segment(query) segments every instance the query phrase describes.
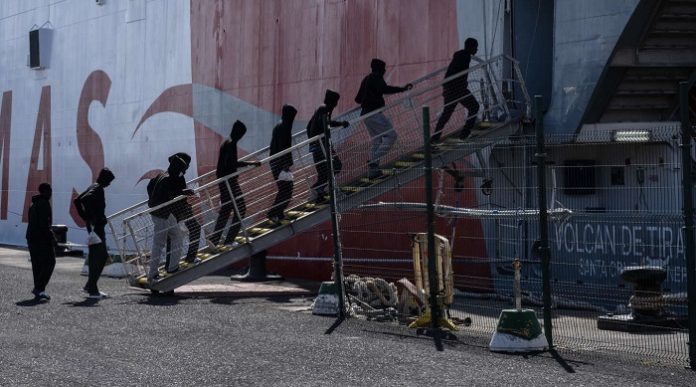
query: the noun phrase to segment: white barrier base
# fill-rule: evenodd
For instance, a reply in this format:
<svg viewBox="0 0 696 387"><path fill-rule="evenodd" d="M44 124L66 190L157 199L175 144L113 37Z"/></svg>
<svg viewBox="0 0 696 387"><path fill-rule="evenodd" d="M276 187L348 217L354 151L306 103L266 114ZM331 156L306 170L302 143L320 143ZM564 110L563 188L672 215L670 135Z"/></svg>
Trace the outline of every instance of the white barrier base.
<svg viewBox="0 0 696 387"><path fill-rule="evenodd" d="M542 334L533 339L529 340L520 337L505 333L495 332L489 344L489 349L494 352L524 352L543 351L548 349L548 343L544 334Z"/></svg>
<svg viewBox="0 0 696 387"><path fill-rule="evenodd" d="M338 315L339 307L338 296L334 294L319 294L316 298L312 306L312 313L315 315L321 315L336 316Z"/></svg>

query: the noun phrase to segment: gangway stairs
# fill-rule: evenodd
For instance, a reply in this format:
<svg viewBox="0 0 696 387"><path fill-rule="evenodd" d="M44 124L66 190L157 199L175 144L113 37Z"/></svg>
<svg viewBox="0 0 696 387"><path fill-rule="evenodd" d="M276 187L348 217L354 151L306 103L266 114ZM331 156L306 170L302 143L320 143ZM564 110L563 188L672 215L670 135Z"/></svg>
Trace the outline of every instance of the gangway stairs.
<svg viewBox="0 0 696 387"><path fill-rule="evenodd" d="M469 89L481 105L479 115L484 120L468 139L460 140L457 135L466 118L466 111L462 108L455 112L443 131L443 138L432 158L434 168L445 166L508 139L519 130L522 119L529 116L529 98L516 61L508 56L501 55L480 63L443 81L444 68L413 81L413 89L387 101L387 106L362 117L356 108L333 119L350 121L348 129L331 129L330 143L344 164L341 172L335 178L337 208L339 212L355 208L388 192L401 189L407 184L423 176L423 140L421 106L428 105L435 110L442 107L442 83L468 74ZM148 268L153 229L150 212L158 208L149 208L142 202L110 216L108 221L128 272L130 284L161 292L167 292L267 249L331 219L327 201L311 202L307 198L315 178L314 167L308 144L321 138L304 139L304 130L293 136L294 146L286 151L261 160L262 167L246 169L217 180L212 173L202 175L187 184L197 194L191 198L180 197L162 205L176 205L188 200L197 222L202 225L204 236L211 233L220 204L218 186L235 177L239 179L247 209L242 219L241 229L233 245L211 247L202 242L198 254L200 263L188 264L182 260L178 271L169 275L161 265L158 280L148 283L145 276ZM368 152L371 141L364 126L365 117L381 112L391 119L399 136L390 153L382 159L383 176L376 179L366 179ZM293 153L294 194L284 221L279 224L269 221L265 216L272 205L276 189L268 163L286 153ZM249 160L264 156L268 150L262 149L243 158ZM186 251L172 251L172 257L182 257ZM240 211L238 201L233 211ZM438 119L433 114L431 125Z"/></svg>

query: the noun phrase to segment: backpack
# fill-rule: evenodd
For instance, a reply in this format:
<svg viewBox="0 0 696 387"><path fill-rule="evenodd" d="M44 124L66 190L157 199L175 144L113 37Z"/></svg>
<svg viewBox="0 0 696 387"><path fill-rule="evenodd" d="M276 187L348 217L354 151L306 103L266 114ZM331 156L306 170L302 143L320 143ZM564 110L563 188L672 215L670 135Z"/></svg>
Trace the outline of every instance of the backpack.
<svg viewBox="0 0 696 387"><path fill-rule="evenodd" d="M89 188L83 192L74 199L73 203L80 218L87 223L89 223L91 218L90 214L90 210L87 203L85 199L87 195L90 191L90 188Z"/></svg>
<svg viewBox="0 0 696 387"><path fill-rule="evenodd" d="M161 194L158 199L157 191L158 185L164 177L166 173L161 173L156 176L150 179L147 186L148 202L148 207L151 208L163 203L164 201L161 200Z"/></svg>

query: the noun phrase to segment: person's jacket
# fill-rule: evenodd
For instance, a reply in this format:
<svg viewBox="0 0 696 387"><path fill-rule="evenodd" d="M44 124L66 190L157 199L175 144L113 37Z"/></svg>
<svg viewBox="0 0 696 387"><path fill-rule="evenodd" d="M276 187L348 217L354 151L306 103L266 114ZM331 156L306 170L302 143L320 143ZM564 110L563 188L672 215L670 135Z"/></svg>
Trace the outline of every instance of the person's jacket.
<svg viewBox="0 0 696 387"><path fill-rule="evenodd" d="M230 139L226 139L221 146L216 170L216 177L221 178L234 173L241 167L252 165L252 163L242 161L238 161L237 142Z"/></svg>
<svg viewBox="0 0 696 387"><path fill-rule="evenodd" d="M455 52L445 74L445 78L452 76L469 69L471 59L471 55L466 50L462 49ZM465 89L468 85L468 73L466 73L461 76L444 84L444 88L455 89Z"/></svg>
<svg viewBox="0 0 696 387"><path fill-rule="evenodd" d="M271 156L286 150L292 146L292 122L285 122L281 121L273 129L269 152ZM284 170L288 170L293 164L293 159L291 151L275 159L271 160L271 168L275 175Z"/></svg>
<svg viewBox="0 0 696 387"><path fill-rule="evenodd" d="M82 199L81 200L86 210L89 217L87 220L89 225L99 227L107 224L107 219L105 213L106 208L104 188L98 183L94 183L88 187L82 195Z"/></svg>
<svg viewBox="0 0 696 387"><path fill-rule="evenodd" d="M153 188L151 201L157 206L163 203L168 202L177 197L183 194L182 190L186 187L184 182L183 189L180 180L176 177L170 176L169 172L162 172L154 179L157 179ZM167 219L171 213L173 214L179 219L179 208L182 204L180 200L153 211L151 214L160 218Z"/></svg>
<svg viewBox="0 0 696 387"><path fill-rule="evenodd" d="M388 85L381 74L373 71L362 80L358 93L356 96L355 101L361 105L361 115L364 115L370 112L385 106L385 102L383 95L393 94L405 91L406 88Z"/></svg>
<svg viewBox="0 0 696 387"><path fill-rule="evenodd" d="M26 238L29 245L38 246L52 246L55 242L55 238L51 228L52 224L52 209L49 200L41 195L36 195L32 197L32 204L29 209L28 216L28 223L26 233Z"/></svg>
<svg viewBox="0 0 696 387"><path fill-rule="evenodd" d="M324 116L328 122L330 127L342 126L343 122L335 121L331 120L331 113L325 105L321 105L315 112L307 124L306 131L307 129L307 137L311 138L324 133ZM310 145L310 151L315 152L321 150L320 141L313 141Z"/></svg>

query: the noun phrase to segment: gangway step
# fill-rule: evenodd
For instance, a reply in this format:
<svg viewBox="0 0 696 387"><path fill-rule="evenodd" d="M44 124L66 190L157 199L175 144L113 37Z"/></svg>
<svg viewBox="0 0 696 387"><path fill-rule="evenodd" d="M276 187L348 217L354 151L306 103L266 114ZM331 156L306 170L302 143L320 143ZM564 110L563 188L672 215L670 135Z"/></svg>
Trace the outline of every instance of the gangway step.
<svg viewBox="0 0 696 387"><path fill-rule="evenodd" d="M286 214L289 218L293 218L294 219L299 218L306 215L310 214L311 212L302 211L290 210L292 211L287 211Z"/></svg>
<svg viewBox="0 0 696 387"><path fill-rule="evenodd" d="M272 231L272 228L258 227L252 227L247 229L247 232L251 234L257 235L261 235L269 232Z"/></svg>
<svg viewBox="0 0 696 387"><path fill-rule="evenodd" d="M419 164L420 164L420 162L414 161L406 161L402 160L400 161L396 161L394 164L395 167L400 168L410 168Z"/></svg>

